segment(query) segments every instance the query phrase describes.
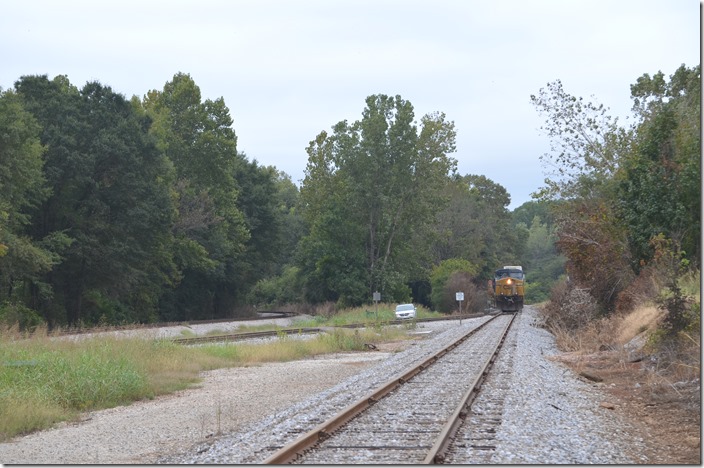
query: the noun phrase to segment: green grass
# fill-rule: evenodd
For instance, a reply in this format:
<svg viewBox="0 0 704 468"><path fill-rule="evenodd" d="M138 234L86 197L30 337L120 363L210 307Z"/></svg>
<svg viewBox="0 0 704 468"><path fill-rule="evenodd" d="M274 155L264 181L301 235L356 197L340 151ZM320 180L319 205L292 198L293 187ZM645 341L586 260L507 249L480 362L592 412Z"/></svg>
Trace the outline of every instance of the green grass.
<svg viewBox="0 0 704 468"><path fill-rule="evenodd" d="M294 326L307 327L336 326L355 324L367 324L373 326L376 324L382 324L391 320L395 320L395 304L384 303L378 305L378 307L372 305L344 310L336 313L330 317L316 316L311 319L294 319ZM417 318L434 318L443 316L440 313L431 311L423 306L417 306Z"/></svg>
<svg viewBox="0 0 704 468"><path fill-rule="evenodd" d="M200 371L269 362L284 362L328 353L366 350L365 343L377 344L382 342L409 338L404 329L379 327L365 330L338 330L305 340L283 335L268 343L255 345L246 343L216 344L194 347L185 347L166 340L103 337L85 338L75 341L42 335L28 338L6 331L0 333L0 440L50 427L60 421L75 420L81 412L117 406L186 388L199 381Z"/></svg>

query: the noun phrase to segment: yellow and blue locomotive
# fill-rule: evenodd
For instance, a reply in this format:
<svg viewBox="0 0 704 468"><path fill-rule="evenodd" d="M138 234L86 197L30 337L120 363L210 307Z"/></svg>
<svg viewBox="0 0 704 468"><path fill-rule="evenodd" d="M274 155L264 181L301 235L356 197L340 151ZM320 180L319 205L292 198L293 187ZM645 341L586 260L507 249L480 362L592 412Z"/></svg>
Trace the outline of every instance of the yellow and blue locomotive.
<svg viewBox="0 0 704 468"><path fill-rule="evenodd" d="M503 312L517 312L522 310L524 302L524 294L525 276L521 266L504 266L503 268L496 270L492 284L492 293L494 300L494 305Z"/></svg>

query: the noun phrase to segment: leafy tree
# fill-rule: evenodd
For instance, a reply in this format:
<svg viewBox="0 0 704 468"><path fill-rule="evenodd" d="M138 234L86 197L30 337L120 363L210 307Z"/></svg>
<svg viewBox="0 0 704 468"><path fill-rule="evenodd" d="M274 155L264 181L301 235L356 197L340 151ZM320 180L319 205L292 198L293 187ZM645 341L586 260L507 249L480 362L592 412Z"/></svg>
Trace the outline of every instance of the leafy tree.
<svg viewBox="0 0 704 468"><path fill-rule="evenodd" d="M270 250L269 268L266 272L267 276L258 280L256 284L250 289L247 295L247 303L260 306L273 305L281 305L300 302L304 301L303 292L302 276L298 267L294 265L296 249L305 232L305 225L299 210L299 190L287 174L271 167L267 169L274 175L271 195L273 195L273 224L267 228L268 242L260 242L261 248ZM253 238L258 237L253 231ZM270 235L276 233L275 237Z"/></svg>
<svg viewBox="0 0 704 468"><path fill-rule="evenodd" d="M41 290L44 296L51 297L51 287L41 279L60 261L60 247L59 236L50 236L44 239L33 239L27 234L32 220L30 213L49 196L43 171L43 155L46 148L40 142L41 127L30 113L25 110L21 97L12 90L0 92L0 176L0 319L10 323L18 322L23 328L37 325L41 319L35 312L24 305L30 302L32 290Z"/></svg>
<svg viewBox="0 0 704 468"><path fill-rule="evenodd" d="M557 253L554 232L536 215L533 220L528 231L528 237L522 263L526 272L526 302L531 303L546 301L550 295L550 290L564 272L564 266L565 258Z"/></svg>
<svg viewBox="0 0 704 468"><path fill-rule="evenodd" d="M150 90L143 102L143 107L154 122L150 132L157 138L159 147L172 163L175 171L176 203L179 209L172 233L175 238L176 262L180 280L174 289L161 298L162 316L171 319L222 317L229 315L242 295L243 273L251 271L243 261L250 235L239 199L238 183L245 184L247 165L236 149L236 137L232 127L232 120L222 98L202 101L200 90L189 75L178 72L162 91Z"/></svg>
<svg viewBox="0 0 704 468"><path fill-rule="evenodd" d="M432 245L434 265L451 258L463 258L478 266L478 277L485 280L492 278L497 267L506 264L514 264L521 257L527 235L526 228L517 227L512 221L511 215L507 208L510 203L510 196L504 187L481 175L468 175L461 177L456 175L446 189L449 202L446 208L436 213L435 239Z"/></svg>
<svg viewBox="0 0 704 468"><path fill-rule="evenodd" d="M627 241L627 232L616 213L616 206L614 177L632 148L633 132L622 128L608 116L606 108L567 94L559 80L549 84L547 90L541 89L538 96L531 96L531 100L541 114L547 117L545 129L552 140L552 153L543 156L543 161L553 167L552 179L546 179L547 186L537 194L542 200L562 200L555 210L555 219L558 249L567 257L566 267L571 280L588 290L604 311L612 309L617 295L634 278L629 266L631 259Z"/></svg>
<svg viewBox="0 0 704 468"><path fill-rule="evenodd" d="M138 114L123 96L96 82L86 84L80 92L62 75L50 81L46 76L22 77L15 85L26 106L43 128L41 140L47 147L44 171L52 195L34 213L31 234L34 239L54 238L54 243L70 244L62 260L46 277L55 294L52 299L36 291L33 299L49 322L79 323L148 321L155 319L157 301L162 287L167 284L172 273L171 257L166 249L172 204L162 177L169 169L147 132L150 122L146 117Z"/></svg>
<svg viewBox="0 0 704 468"><path fill-rule="evenodd" d="M662 234L675 241L686 254L688 259L696 266L700 259L701 225L700 213L701 205L701 125L701 84L700 65L690 70L683 65L666 81L661 71L652 77L647 74L641 76L631 88L635 111L640 118L634 152L624 162L618 188L619 212L628 227L628 236L636 270L651 260L654 254L651 239Z"/></svg>
<svg viewBox="0 0 704 468"><path fill-rule="evenodd" d="M279 234L279 246L278 257L275 263L277 266L277 273L281 273L286 266L293 265L295 260L295 252L300 241L305 234L305 223L301 214L300 199L300 193L299 189L292 181L289 175L282 171L277 171L277 176L275 180L275 184L277 199L276 213L280 227Z"/></svg>
<svg viewBox="0 0 704 468"><path fill-rule="evenodd" d="M551 230L554 224L552 211L558 203L554 201L547 200L532 200L524 203L512 211L512 220L515 225L522 223L527 227L531 226L536 216L540 218L541 223L545 224L547 229Z"/></svg>
<svg viewBox="0 0 704 468"><path fill-rule="evenodd" d="M280 254L284 244L283 236L284 218L288 213L283 207L282 195L279 191L283 184L278 171L272 166L267 167L258 165L256 160L249 162L244 155L240 153L240 160L235 170L235 175L238 191L238 207L243 214L247 229L250 234L244 255L243 267L239 272L239 279L242 289L247 289L252 286L260 279L271 276L281 271Z"/></svg>
<svg viewBox="0 0 704 468"><path fill-rule="evenodd" d="M248 303L256 305L269 306L277 306L302 302L301 286L300 282L301 278L298 267L292 266L286 266L281 275L273 277L259 280L250 290L248 294Z"/></svg>
<svg viewBox="0 0 704 468"><path fill-rule="evenodd" d="M600 196L617 171L621 160L631 149L633 132L618 125L618 118L612 119L607 113L609 109L600 104L584 101L582 97L575 97L564 91L560 79L548 84L546 89L541 88L538 95L531 95L531 102L536 108L539 114L546 117L545 125L541 128L551 140L551 152L542 155L541 159L549 177L545 179L546 186L535 194L543 200Z"/></svg>
<svg viewBox="0 0 704 468"><path fill-rule="evenodd" d="M410 296L409 282L421 272L420 251L413 247L428 236L431 216L442 204L441 189L456 162L447 155L455 150L454 123L446 121L442 113L428 114L421 119L420 130L416 127L412 104L398 96L373 95L367 98L361 120L350 124L345 120L334 125L332 135L322 131L307 149L309 158L301 194L305 217L310 230L302 244L300 260L302 273L306 278L306 290L309 301L340 300L346 303L359 303L367 301L376 289L387 298L401 300Z"/></svg>

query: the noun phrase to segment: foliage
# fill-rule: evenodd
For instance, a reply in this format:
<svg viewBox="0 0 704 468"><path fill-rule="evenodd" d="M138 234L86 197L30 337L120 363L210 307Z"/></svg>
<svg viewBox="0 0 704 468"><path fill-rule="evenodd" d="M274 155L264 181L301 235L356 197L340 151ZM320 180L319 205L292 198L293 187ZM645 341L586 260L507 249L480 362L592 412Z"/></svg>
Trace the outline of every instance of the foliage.
<svg viewBox="0 0 704 468"><path fill-rule="evenodd" d="M661 234L650 241L654 252L653 263L660 275L664 280L665 288L658 300L659 307L666 312L663 327L669 336L674 336L684 330L694 321L699 319L698 314L692 315L692 305L694 301L683 293L680 284L680 280L689 263L684 253L676 243Z"/></svg>
<svg viewBox="0 0 704 468"><path fill-rule="evenodd" d="M20 330L32 332L39 326L44 324L42 317L33 310L20 303L13 303L8 301L4 303L0 303L0 327L9 328L16 325Z"/></svg>
<svg viewBox="0 0 704 468"><path fill-rule="evenodd" d="M412 104L398 96L373 95L367 98L362 120L351 123L343 120L334 126L331 134L322 131L307 149L309 158L301 194L303 214L310 230L301 243L298 260L305 283L306 299L312 302L331 300L350 305L368 302L373 292L378 290L385 299L406 300L410 294L407 284L421 274L423 249L416 248L429 236L431 216L442 204L440 191L456 162L447 155L455 150L454 124L445 120L444 113L428 114L421 119L420 130L416 127Z"/></svg>
<svg viewBox="0 0 704 468"><path fill-rule="evenodd" d="M565 258L556 251L554 229L549 229L548 225L543 223L541 218L536 215L531 222L524 256L522 262L526 276L525 299L527 303L543 302L549 298L550 290L555 282L564 274L564 268Z"/></svg>
<svg viewBox="0 0 704 468"><path fill-rule="evenodd" d="M178 190L172 192L178 207L175 223L171 232L176 246L186 246L190 256L174 255L178 281L173 289L167 290L160 300L161 315L170 319L223 317L230 314L241 292L239 287L250 270L242 257L249 247L252 254L261 252L260 246L246 245L252 237L248 227L258 228L270 210L268 202L263 203L260 211L254 205L263 199L251 191L248 200L240 201L238 185L247 185L252 177L259 174L258 165L246 162L236 149L236 139L228 109L222 99L201 101L201 91L189 75L178 72L160 91L152 90L146 95L142 104L146 112L153 120L150 132L173 166L175 183ZM244 203L250 210L249 227L241 209Z"/></svg>
<svg viewBox="0 0 704 468"><path fill-rule="evenodd" d="M511 214L514 225L523 224L528 227L531 226L536 216L540 218L541 223L545 224L546 227L550 232L554 226L553 211L559 204L559 202L548 200L531 200L514 209Z"/></svg>
<svg viewBox="0 0 704 468"><path fill-rule="evenodd" d="M640 117L635 148L632 155L624 162L618 185L619 213L628 228L628 236L634 260L634 269L650 261L654 254L650 244L650 239L661 233L679 243L693 266L697 266L700 258L701 228L700 212L701 208L701 125L701 78L699 65L691 70L681 66L671 78L670 82L666 82L661 72L651 78L648 74L643 75L631 89L635 109Z"/></svg>
<svg viewBox="0 0 704 468"><path fill-rule="evenodd" d="M645 74L631 88L637 122L629 129L621 128L606 115L606 109L566 94L559 80L531 98L539 111L548 117L546 129L553 142L554 154L544 156L556 169L546 188L538 194L544 199L556 199L560 203L554 208L557 246L567 259L566 267L574 290L588 291L602 310L626 312L664 291L658 303L666 313L663 333L674 336L698 321L698 314L691 314L693 301L680 292L679 279L690 268L698 269L700 260L701 154L701 91L700 66L689 69L683 65L667 81L662 71L652 76Z"/></svg>
<svg viewBox="0 0 704 468"><path fill-rule="evenodd" d="M625 231L619 223L614 221L614 215L611 207L601 201L580 200L567 203L557 216L558 238L556 244L560 252L567 257L566 269L570 278L575 284L588 290L603 311L612 310L619 292L625 288L635 277L630 267L630 254L625 237Z"/></svg>
<svg viewBox="0 0 704 468"><path fill-rule="evenodd" d="M28 234L32 213L49 195L43 170L43 155L46 149L40 142L41 127L37 121L25 108L21 96L11 90L0 93L0 176L0 298L2 315L5 322L14 316L22 327L36 325L36 314L23 304L29 302L31 289L41 292L45 298L52 294L51 286L42 280L42 276L49 271L59 262L62 242L58 242L58 235L49 236L45 239L33 239Z"/></svg>
<svg viewBox="0 0 704 468"><path fill-rule="evenodd" d="M274 263L276 270L274 273L281 273L286 268L295 263L295 252L300 241L306 232L306 227L301 213L299 188L294 184L289 175L281 171L276 171L275 185L276 203L275 209L279 227L278 247L278 256ZM265 247L273 250L270 245Z"/></svg>
<svg viewBox="0 0 704 468"><path fill-rule="evenodd" d="M541 128L551 140L551 153L544 154L541 159L551 178L545 178L546 187L542 188L536 195L543 199L589 197L599 193L619 168L620 160L630 149L632 133L618 125L618 119L612 119L607 113L609 109L600 104L584 101L582 97L575 97L564 91L560 79L548 84L546 89L541 88L537 96L531 94L531 101L536 108L539 114L546 116L545 125Z"/></svg>
<svg viewBox="0 0 704 468"><path fill-rule="evenodd" d="M148 320L156 310L156 303L163 286L168 283L171 272L170 259L165 247L171 210L167 187L162 176L168 172L165 159L159 154L147 132L149 120L134 111L130 103L107 87L96 82L87 84L80 91L60 76L51 81L45 76L27 76L16 83L16 91L22 97L24 106L42 126L41 143L46 146L44 174L52 194L34 211L28 235L37 242L52 239L53 246L61 246L61 262L56 257L50 272L45 271L42 280L48 287L31 287L29 304L40 311L50 324L61 323L97 322L100 313L87 298L94 293L110 297L131 312L131 320Z"/></svg>
<svg viewBox="0 0 704 468"><path fill-rule="evenodd" d="M455 258L445 260L431 270L430 280L432 288L431 298L434 308L439 311L447 313L455 309L457 304L455 292L464 292L466 299L465 305L469 306L472 302L471 298L478 295L476 287L473 287L472 281L478 272L478 268L467 260ZM486 304L486 299L482 303Z"/></svg>
<svg viewBox="0 0 704 468"><path fill-rule="evenodd" d="M294 266L289 266L284 269L281 275L259 280L249 291L247 298L247 303L268 308L288 304L302 302L301 291L301 281L299 268Z"/></svg>
<svg viewBox="0 0 704 468"><path fill-rule="evenodd" d="M453 176L444 191L449 202L446 208L437 212L436 217L434 241L431 245L432 261L434 265L451 258L464 258L479 268L474 274L484 280L491 279L497 267L507 264L517 264L523 253L527 236L526 229L515 225L507 208L510 203L510 196L504 187L481 175Z"/></svg>

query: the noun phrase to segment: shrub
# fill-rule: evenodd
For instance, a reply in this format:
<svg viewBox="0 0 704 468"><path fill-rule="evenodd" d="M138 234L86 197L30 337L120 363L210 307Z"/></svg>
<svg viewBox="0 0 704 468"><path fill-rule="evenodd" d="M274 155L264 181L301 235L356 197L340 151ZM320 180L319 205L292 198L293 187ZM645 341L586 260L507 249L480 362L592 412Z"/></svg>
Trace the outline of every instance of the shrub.
<svg viewBox="0 0 704 468"><path fill-rule="evenodd" d="M39 326L45 324L45 322L39 314L33 310L19 303L6 302L0 305L0 324L4 324L5 327L9 328L15 325L17 325L20 331L25 331L32 332Z"/></svg>
<svg viewBox="0 0 704 468"><path fill-rule="evenodd" d="M463 259L454 258L445 260L433 268L430 279L432 288L431 299L434 308L442 312L451 312L456 304L455 297L455 292L462 291L466 294L474 292L469 290L469 286L473 277L477 274L478 268L468 261ZM460 288L451 291L447 288Z"/></svg>
<svg viewBox="0 0 704 468"><path fill-rule="evenodd" d="M488 304L488 296L487 291L476 286L473 282L472 276L466 272L454 272L450 277L446 283L443 298L444 303L447 304L450 310L454 309L454 305L459 305L456 300L456 292L464 292L464 297L461 313L474 313L479 312L486 308Z"/></svg>
<svg viewBox="0 0 704 468"><path fill-rule="evenodd" d="M558 283L552 288L549 302L542 310L546 326L550 329L558 328L570 331L578 330L594 319L598 316L598 307L595 301L586 289L578 288L571 282L566 280Z"/></svg>

